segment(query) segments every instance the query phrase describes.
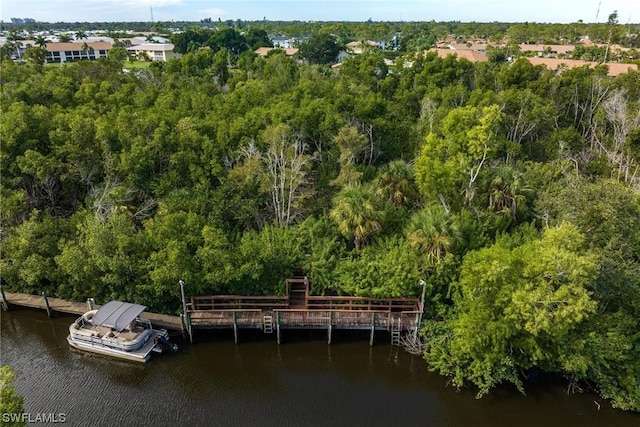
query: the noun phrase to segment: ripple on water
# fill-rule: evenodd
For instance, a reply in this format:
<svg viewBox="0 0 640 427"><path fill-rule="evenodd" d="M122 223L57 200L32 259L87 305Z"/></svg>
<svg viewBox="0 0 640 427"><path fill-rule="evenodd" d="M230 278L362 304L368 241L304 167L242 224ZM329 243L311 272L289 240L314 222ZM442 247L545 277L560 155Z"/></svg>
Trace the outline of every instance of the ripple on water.
<svg viewBox="0 0 640 427"><path fill-rule="evenodd" d="M69 426L144 426L149 425L244 426L296 425L313 426L400 425L404 426L421 425L452 427L473 425L480 427L504 425L563 427L570 425L589 427L611 426L622 427L640 425L640 415L613 410L606 402L597 412L593 394L567 396L556 387L542 387L538 390L530 389L526 398L511 390L500 390L481 400L475 400L473 390L458 392L446 385L446 380L430 372L420 359L382 343L370 348L366 337L338 333L334 335L335 344L328 346L323 336L310 335L310 339L287 332L285 342L279 346L273 340L243 332L241 344L235 345L232 338L212 338L203 333L196 345L183 344L179 352L154 357L146 364L124 361L70 349L66 341L67 330L74 317L59 316L49 319L42 311L17 310L2 314L0 349L2 361L16 368L16 390L25 397L25 410L34 413L65 413Z"/></svg>

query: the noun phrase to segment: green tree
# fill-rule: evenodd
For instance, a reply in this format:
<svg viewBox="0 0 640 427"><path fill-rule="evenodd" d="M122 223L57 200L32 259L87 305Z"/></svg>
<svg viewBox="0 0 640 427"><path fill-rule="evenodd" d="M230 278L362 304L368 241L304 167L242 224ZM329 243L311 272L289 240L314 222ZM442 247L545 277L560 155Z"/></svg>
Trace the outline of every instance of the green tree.
<svg viewBox="0 0 640 427"><path fill-rule="evenodd" d="M60 252L59 243L71 237L73 224L61 219L57 219L47 214L41 214L37 211L31 211L29 218L16 227L12 228L4 239L3 246L3 255L0 261L4 285L10 290L27 293L39 293L46 290L50 295L55 295L58 287L62 280L61 273L55 262L55 258Z"/></svg>
<svg viewBox="0 0 640 427"><path fill-rule="evenodd" d="M368 240L371 236L380 232L384 218L384 210L381 208L379 199L376 197L374 188L370 185L355 184L345 186L336 196L333 203L333 207L330 213L330 217L335 221L341 234L347 238L352 238L356 249L359 250Z"/></svg>
<svg viewBox="0 0 640 427"><path fill-rule="evenodd" d="M206 45L215 51L219 50L222 48L226 48L228 52L236 58L244 51L248 50L247 42L244 35L232 28L220 28L206 41Z"/></svg>
<svg viewBox="0 0 640 427"><path fill-rule="evenodd" d="M124 300L153 305L160 309L151 298L147 298L146 288L147 282L145 263L149 256L148 244L127 215L121 208L105 219L93 212L78 212L73 218L78 230L77 234L60 243L60 254L55 257L55 262L64 278L57 292L60 297L72 300L85 300L91 296L99 301Z"/></svg>
<svg viewBox="0 0 640 427"><path fill-rule="evenodd" d="M366 136L361 133L356 126L342 126L332 140L339 150L339 155L338 162L340 166L340 171L338 177L334 180L333 184L339 186L359 183L362 177L362 172L357 169L356 164L361 162L362 158L363 152L368 143Z"/></svg>
<svg viewBox="0 0 640 427"><path fill-rule="evenodd" d="M455 311L445 322L428 321L425 331L428 346L424 357L430 365L451 378L456 387L470 382L478 387L480 397L500 382L510 382L523 391L521 372L534 368L550 372L578 373L586 371L590 362L582 355L588 339L579 333L581 326L596 312L596 302L590 298L588 288L599 272L596 256L585 248L583 236L572 225L566 224L557 228L545 230L540 238L531 228L523 230L522 234L500 239L494 245L466 255L461 269L459 281L454 292Z"/></svg>
<svg viewBox="0 0 640 427"><path fill-rule="evenodd" d="M128 53L125 47L117 47L113 46L108 52L108 58L111 59L121 66L124 62L124 61L128 59Z"/></svg>
<svg viewBox="0 0 640 427"><path fill-rule="evenodd" d="M90 47L87 42L84 42L81 47L81 52L87 56L87 60L88 58L88 53L90 49Z"/></svg>
<svg viewBox="0 0 640 427"><path fill-rule="evenodd" d="M405 233L407 240L413 248L417 249L418 252L426 256L427 266L434 267L449 253L455 252L462 244L463 237L461 227L458 218L449 214L440 205L433 205L427 207L423 210L414 214L411 218L406 228Z"/></svg>
<svg viewBox="0 0 640 427"><path fill-rule="evenodd" d="M387 199L389 203L397 207L403 206L410 209L417 201L418 192L414 179L413 169L411 165L402 160L394 160L384 165L380 168L376 182L376 194L380 197Z"/></svg>
<svg viewBox="0 0 640 427"><path fill-rule="evenodd" d="M47 40L42 36L37 36L34 41L36 46L38 46L42 48L46 48L47 44Z"/></svg>
<svg viewBox="0 0 640 427"><path fill-rule="evenodd" d="M25 49L24 58L28 61L35 63L35 64L40 67L46 62L47 56L47 50L41 47L34 46L30 46Z"/></svg>
<svg viewBox="0 0 640 427"><path fill-rule="evenodd" d="M23 405L23 397L17 394L12 384L15 378L14 370L8 365L2 365L0 368L0 413L3 417L7 415L21 416L24 412ZM10 420L6 423L3 419L2 425L8 427L21 427L25 425L21 418L18 420Z"/></svg>
<svg viewBox="0 0 640 427"><path fill-rule="evenodd" d="M480 175L499 154L505 142L496 135L503 116L497 104L482 108L464 107L453 109L443 121L441 134L430 133L415 163L416 179L417 185L428 203L440 201L447 208L459 208L465 204L473 207ZM461 194L465 195L463 199L459 199Z"/></svg>
<svg viewBox="0 0 640 427"><path fill-rule="evenodd" d="M312 37L307 41L303 43L299 46L299 52L300 56L306 59L313 64L328 64L335 61L339 52L339 48L335 39L331 34L321 33Z"/></svg>
<svg viewBox="0 0 640 427"><path fill-rule="evenodd" d="M175 208L161 204L159 213L152 219L145 223L145 232L151 248L147 264L150 282L148 287L146 287L149 303L169 310L177 302L179 294L178 281L182 280L202 289L202 271L200 260L197 256L198 249L203 246L204 240L202 231L205 225L204 218L195 213L180 211L170 212Z"/></svg>
<svg viewBox="0 0 640 427"><path fill-rule="evenodd" d="M420 279L422 278L421 259L420 255L410 249L406 240L398 236L387 238L382 238L358 252L353 252L336 266L335 279L340 285L340 293L351 295L378 298L393 298L418 296Z"/></svg>
<svg viewBox="0 0 640 427"><path fill-rule="evenodd" d="M507 166L500 166L491 169L488 179L487 189L488 207L489 211L498 216L502 215L509 219L509 224L517 224L528 218L530 211L533 195L533 191L525 181L525 175L513 167Z"/></svg>
<svg viewBox="0 0 640 427"><path fill-rule="evenodd" d="M251 50L255 50L261 47L273 47L273 44L270 39L266 30L252 27L248 29L244 35L247 43Z"/></svg>

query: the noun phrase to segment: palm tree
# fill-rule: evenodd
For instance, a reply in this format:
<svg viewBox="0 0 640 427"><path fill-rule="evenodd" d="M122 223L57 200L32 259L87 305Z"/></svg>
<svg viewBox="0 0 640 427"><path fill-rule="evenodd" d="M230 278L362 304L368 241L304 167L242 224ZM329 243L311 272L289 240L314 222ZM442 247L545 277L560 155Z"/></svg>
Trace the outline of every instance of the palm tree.
<svg viewBox="0 0 640 427"><path fill-rule="evenodd" d="M20 49L22 46L21 38L19 34L18 34L16 30L15 30L10 31L10 32L6 38L6 44L10 46L12 48L10 49L15 49L16 55L18 59L21 59L21 54Z"/></svg>
<svg viewBox="0 0 640 427"><path fill-rule="evenodd" d="M46 49L47 41L43 36L37 36L34 41L35 45Z"/></svg>
<svg viewBox="0 0 640 427"><path fill-rule="evenodd" d="M341 234L348 238L352 238L356 249L358 251L371 235L380 232L382 227L381 223L384 217L384 212L379 205L379 200L376 196L373 187L359 184L345 186L337 195L334 201L334 206L330 213L331 220L335 221Z"/></svg>
<svg viewBox="0 0 640 427"><path fill-rule="evenodd" d="M416 200L418 193L414 178L412 166L403 160L395 160L381 167L377 180L376 195L386 199L393 205L397 207L410 205Z"/></svg>
<svg viewBox="0 0 640 427"><path fill-rule="evenodd" d="M59 42L64 43L70 42L71 41L71 37L66 33L62 33L64 34L60 34L58 37Z"/></svg>
<svg viewBox="0 0 640 427"><path fill-rule="evenodd" d="M87 56L87 60L88 58L88 52L90 48L90 46L86 43L88 42L84 42L81 48L81 52Z"/></svg>
<svg viewBox="0 0 640 427"><path fill-rule="evenodd" d="M46 61L47 56L47 52L45 48L39 46L35 46L27 45L29 46L25 49L24 56L25 59L34 63L38 65L38 66L42 66Z"/></svg>
<svg viewBox="0 0 640 427"><path fill-rule="evenodd" d="M453 252L463 242L463 237L457 217L451 216L439 205L427 206L423 211L417 213L412 216L405 232L407 239L412 246L425 255L430 264L434 266L438 264L447 254Z"/></svg>
<svg viewBox="0 0 640 427"><path fill-rule="evenodd" d="M523 212L527 199L532 193L532 189L528 187L524 181L523 174L509 166L494 168L487 190L488 196L489 209L496 214L507 214L513 222L517 220L517 214Z"/></svg>
<svg viewBox="0 0 640 427"><path fill-rule="evenodd" d="M85 31L81 30L77 30L75 34L75 38L78 40L85 39L89 38L88 37Z"/></svg>

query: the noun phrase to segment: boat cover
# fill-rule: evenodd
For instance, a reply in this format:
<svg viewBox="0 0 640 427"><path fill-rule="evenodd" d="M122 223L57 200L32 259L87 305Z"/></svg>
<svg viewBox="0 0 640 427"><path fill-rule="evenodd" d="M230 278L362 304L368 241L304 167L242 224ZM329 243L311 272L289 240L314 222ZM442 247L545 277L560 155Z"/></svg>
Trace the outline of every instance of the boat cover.
<svg viewBox="0 0 640 427"><path fill-rule="evenodd" d="M92 320L93 326L106 326L114 329L120 332L145 310L146 306L124 302L116 301L110 301L104 305L97 311Z"/></svg>

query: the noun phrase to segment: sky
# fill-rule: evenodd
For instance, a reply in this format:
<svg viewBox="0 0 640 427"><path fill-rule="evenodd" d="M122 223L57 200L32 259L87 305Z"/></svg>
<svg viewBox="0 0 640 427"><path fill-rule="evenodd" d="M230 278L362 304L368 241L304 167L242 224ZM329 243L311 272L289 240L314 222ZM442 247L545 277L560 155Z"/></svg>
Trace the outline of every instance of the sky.
<svg viewBox="0 0 640 427"><path fill-rule="evenodd" d="M82 22L151 21L151 8L154 21L198 21L205 18L228 20L258 20L345 21L431 21L522 22L567 23L580 21L589 22L606 22L610 13L618 11L619 24L640 23L640 0L325 0L267 1L253 0L224 0L220 1L204 0L0 0L0 19L8 23L12 17L33 19L46 22Z"/></svg>

